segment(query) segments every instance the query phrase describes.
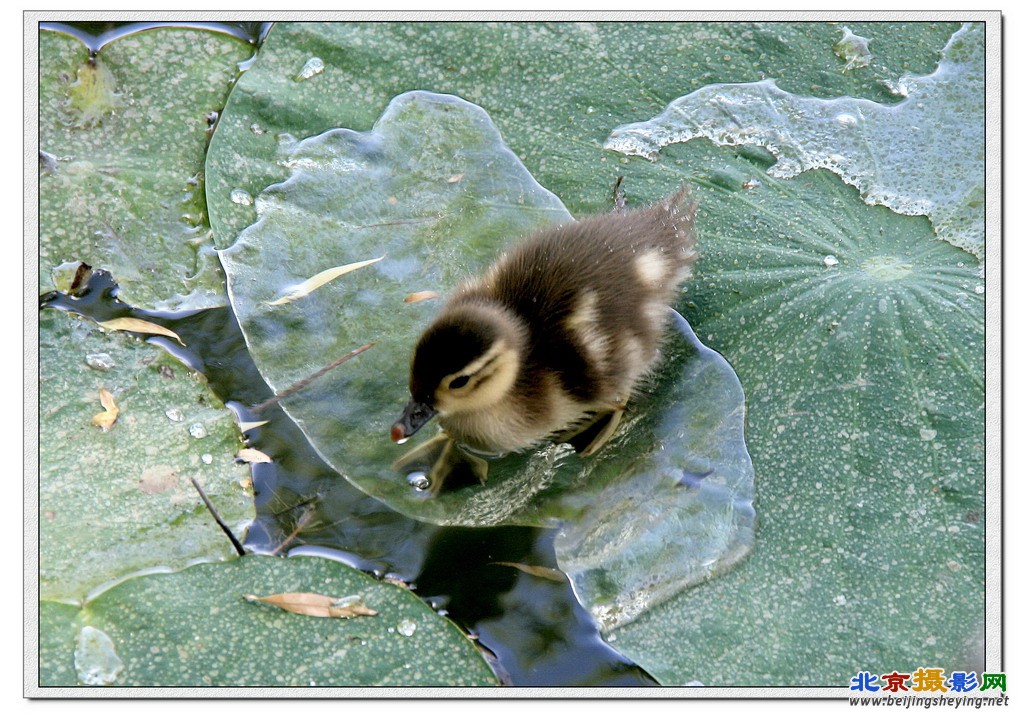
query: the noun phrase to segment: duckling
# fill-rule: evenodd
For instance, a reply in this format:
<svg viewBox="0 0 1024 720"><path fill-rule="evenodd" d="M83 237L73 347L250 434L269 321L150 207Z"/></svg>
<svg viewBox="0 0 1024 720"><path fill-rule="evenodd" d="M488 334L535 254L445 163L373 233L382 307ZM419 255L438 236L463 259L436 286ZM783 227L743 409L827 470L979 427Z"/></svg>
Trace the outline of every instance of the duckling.
<svg viewBox="0 0 1024 720"><path fill-rule="evenodd" d="M657 361L669 304L676 299L679 284L689 277L696 255L694 229L695 203L687 187L646 209L627 210L617 201L617 211L541 231L507 251L488 271L461 284L420 338L412 356L409 386L412 399L391 429L391 440L402 444L436 415L446 437L471 450L498 455L532 448L546 441L569 441L582 456L597 452L613 434L632 394ZM443 475L452 455L448 445L431 473ZM434 477L431 486L437 489L444 477Z"/></svg>

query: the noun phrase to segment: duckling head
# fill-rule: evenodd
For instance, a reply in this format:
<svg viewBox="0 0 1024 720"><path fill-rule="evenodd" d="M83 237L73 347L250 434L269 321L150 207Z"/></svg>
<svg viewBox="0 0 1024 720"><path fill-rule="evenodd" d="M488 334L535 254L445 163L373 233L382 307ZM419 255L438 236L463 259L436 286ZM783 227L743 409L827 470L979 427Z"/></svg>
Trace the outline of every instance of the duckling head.
<svg viewBox="0 0 1024 720"><path fill-rule="evenodd" d="M438 413L442 419L447 415L493 411L507 398L516 382L522 362L526 333L521 322L508 310L493 304L460 303L446 308L421 337L413 353L409 387L412 398L399 418L391 428L391 439L398 443L404 442Z"/></svg>

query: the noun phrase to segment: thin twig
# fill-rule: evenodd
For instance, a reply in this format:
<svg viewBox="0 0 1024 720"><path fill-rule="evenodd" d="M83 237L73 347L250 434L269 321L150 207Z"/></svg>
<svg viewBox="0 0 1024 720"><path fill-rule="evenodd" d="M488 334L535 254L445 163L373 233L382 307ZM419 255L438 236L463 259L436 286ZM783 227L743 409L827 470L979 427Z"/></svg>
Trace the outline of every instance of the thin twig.
<svg viewBox="0 0 1024 720"><path fill-rule="evenodd" d="M622 185L624 178L623 176L619 176L614 184L612 193L613 197L614 210L617 212L625 212L626 208L626 202L624 190L622 189Z"/></svg>
<svg viewBox="0 0 1024 720"><path fill-rule="evenodd" d="M244 556L246 552L241 544L220 517L202 488L195 477L190 477L191 482L197 490L206 507L222 530L227 536L231 542L239 556Z"/></svg>
<svg viewBox="0 0 1024 720"><path fill-rule="evenodd" d="M283 399L292 394L301 390L314 381L331 370L350 359L374 346L378 341L373 341L347 353L347 354L327 365L306 378L297 382L276 395L253 407L252 411L257 414L271 406L278 403Z"/></svg>

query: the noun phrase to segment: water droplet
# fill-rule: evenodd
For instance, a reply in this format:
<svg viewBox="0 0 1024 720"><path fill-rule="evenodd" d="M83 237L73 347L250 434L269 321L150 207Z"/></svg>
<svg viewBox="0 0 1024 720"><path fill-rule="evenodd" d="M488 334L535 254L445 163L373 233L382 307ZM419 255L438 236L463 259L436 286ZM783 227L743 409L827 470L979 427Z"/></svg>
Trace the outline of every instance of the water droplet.
<svg viewBox="0 0 1024 720"><path fill-rule="evenodd" d="M984 290L984 286L980 285L979 285L974 288L974 292L978 294L983 294L985 289Z"/></svg>
<svg viewBox="0 0 1024 720"><path fill-rule="evenodd" d="M841 606L845 606L847 604L847 600L844 595L840 594L833 598L833 602L837 605Z"/></svg>
<svg viewBox="0 0 1024 720"><path fill-rule="evenodd" d="M318 57L311 57L304 65L296 79L308 79L324 71L325 67L324 61Z"/></svg>
<svg viewBox="0 0 1024 720"><path fill-rule="evenodd" d="M115 363L112 358L108 353L94 353L86 355L86 362L89 367L97 370L106 371L114 367Z"/></svg>
<svg viewBox="0 0 1024 720"><path fill-rule="evenodd" d="M405 637L411 637L415 632L417 628L416 623L410 620L404 619L398 625L398 632Z"/></svg>
<svg viewBox="0 0 1024 720"><path fill-rule="evenodd" d="M843 113L836 116L836 121L841 127L846 128L854 127L857 123L857 118L851 114Z"/></svg>
<svg viewBox="0 0 1024 720"><path fill-rule="evenodd" d="M166 411L165 414L172 422L181 422L185 419L183 414L181 410L176 408L171 409Z"/></svg>
<svg viewBox="0 0 1024 720"><path fill-rule="evenodd" d="M937 430L930 428L920 428L920 436L923 441L930 441L934 439L937 435Z"/></svg>
<svg viewBox="0 0 1024 720"><path fill-rule="evenodd" d="M415 489L421 491L425 490L430 486L430 481L424 472L413 472L408 475L407 478L408 483Z"/></svg>
<svg viewBox="0 0 1024 720"><path fill-rule="evenodd" d="M824 264L828 267L832 267L840 263L834 255L827 255L823 260Z"/></svg>
<svg viewBox="0 0 1024 720"><path fill-rule="evenodd" d="M206 437L208 433L205 427L200 423L195 423L188 428L189 434L193 437L198 439Z"/></svg>
<svg viewBox="0 0 1024 720"><path fill-rule="evenodd" d="M211 464L213 460L213 456L208 453L204 453L201 457L202 462L207 465Z"/></svg>
<svg viewBox="0 0 1024 720"><path fill-rule="evenodd" d="M253 134L259 136L265 134L266 130L257 123L253 123L250 125L250 129Z"/></svg>
<svg viewBox="0 0 1024 720"><path fill-rule="evenodd" d="M124 667L124 663L116 653L113 641L105 632L90 626L84 626L78 635L74 658L78 679L83 685L96 686L113 684Z"/></svg>
<svg viewBox="0 0 1024 720"><path fill-rule="evenodd" d="M248 192L237 187L230 192L230 200L236 204L249 206L253 204L253 198Z"/></svg>

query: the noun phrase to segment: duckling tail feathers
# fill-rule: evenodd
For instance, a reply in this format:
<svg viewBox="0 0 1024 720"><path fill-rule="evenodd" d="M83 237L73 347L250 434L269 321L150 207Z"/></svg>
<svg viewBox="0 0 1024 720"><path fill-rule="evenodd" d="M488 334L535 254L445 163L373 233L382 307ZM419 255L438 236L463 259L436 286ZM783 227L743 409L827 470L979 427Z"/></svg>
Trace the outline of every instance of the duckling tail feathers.
<svg viewBox="0 0 1024 720"><path fill-rule="evenodd" d="M692 248L696 241L695 228L694 230L696 212L698 203L696 199L688 186L683 186L675 194L668 196L660 201L660 205L667 214L668 220L677 236L687 248Z"/></svg>
<svg viewBox="0 0 1024 720"><path fill-rule="evenodd" d="M657 203L653 208L660 216L660 221L665 231L662 248L675 258L675 267L672 284L677 285L691 276L691 267L697 258L695 221L697 202L689 188L684 186L674 194L667 197Z"/></svg>

